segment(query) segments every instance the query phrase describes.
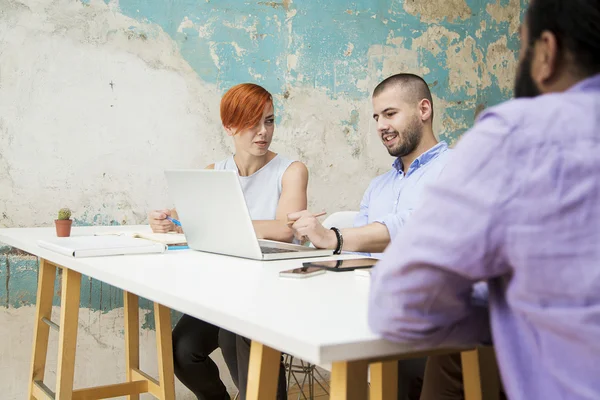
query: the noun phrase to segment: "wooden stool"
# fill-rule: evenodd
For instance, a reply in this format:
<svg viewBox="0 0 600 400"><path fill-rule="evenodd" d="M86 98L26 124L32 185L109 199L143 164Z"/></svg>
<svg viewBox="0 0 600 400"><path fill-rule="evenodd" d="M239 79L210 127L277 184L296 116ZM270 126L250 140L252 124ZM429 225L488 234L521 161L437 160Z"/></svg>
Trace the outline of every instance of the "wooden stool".
<svg viewBox="0 0 600 400"><path fill-rule="evenodd" d="M466 399L483 400L498 400L500 397L501 381L493 346L482 346L470 351L462 351L461 358L463 374L464 392Z"/></svg>
<svg viewBox="0 0 600 400"><path fill-rule="evenodd" d="M80 297L81 273L52 263L40 258L35 324L29 393L29 399L83 400L102 399L128 395L128 400L139 400L140 393L150 393L160 400L173 400L175 396L170 313L168 308L156 303L154 307L155 315L159 378L158 382L139 369L139 319L138 296L124 291L126 359L127 382L123 383L75 390L73 388L76 346ZM58 352L58 365L56 375L56 394L43 383L45 370L50 327L59 331ZM61 304L60 325L51 321L52 301L57 268L62 269Z"/></svg>

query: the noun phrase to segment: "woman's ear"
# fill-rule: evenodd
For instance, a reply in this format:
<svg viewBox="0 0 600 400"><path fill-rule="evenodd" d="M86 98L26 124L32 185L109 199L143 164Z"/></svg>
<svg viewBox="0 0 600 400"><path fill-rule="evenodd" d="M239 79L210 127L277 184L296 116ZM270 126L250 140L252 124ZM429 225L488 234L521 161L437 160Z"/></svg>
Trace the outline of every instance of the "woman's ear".
<svg viewBox="0 0 600 400"><path fill-rule="evenodd" d="M230 127L223 126L226 131L228 136L233 136L235 135L235 131Z"/></svg>

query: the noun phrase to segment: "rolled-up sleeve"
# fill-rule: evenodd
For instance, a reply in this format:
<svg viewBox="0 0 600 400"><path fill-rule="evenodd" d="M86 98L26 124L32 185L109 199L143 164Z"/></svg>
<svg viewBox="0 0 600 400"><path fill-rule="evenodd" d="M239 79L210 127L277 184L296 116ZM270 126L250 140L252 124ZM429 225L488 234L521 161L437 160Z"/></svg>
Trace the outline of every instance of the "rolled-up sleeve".
<svg viewBox="0 0 600 400"><path fill-rule="evenodd" d="M404 210L400 212L386 215L385 217L374 221L385 225L387 228L391 239L395 238L402 228L406 223L413 211L412 209L408 210Z"/></svg>
<svg viewBox="0 0 600 400"><path fill-rule="evenodd" d="M395 237L373 272L369 304L369 323L372 330L393 341L410 342L417 347L424 347L471 344L490 341L490 334L487 308L473 302L473 284L504 274L505 264L501 260L505 221L501 216L512 196L513 178L510 171L510 128L502 118L492 112L483 115L476 127L465 135L455 150L455 154L434 184L425 190L422 202Z"/></svg>

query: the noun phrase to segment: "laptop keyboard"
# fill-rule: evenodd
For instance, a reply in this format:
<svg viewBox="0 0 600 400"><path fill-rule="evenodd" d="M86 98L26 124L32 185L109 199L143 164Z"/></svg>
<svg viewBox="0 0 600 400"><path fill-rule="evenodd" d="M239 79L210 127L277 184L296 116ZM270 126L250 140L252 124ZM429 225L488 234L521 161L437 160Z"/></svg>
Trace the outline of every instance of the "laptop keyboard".
<svg viewBox="0 0 600 400"><path fill-rule="evenodd" d="M260 247L262 253L265 254L284 253L297 252L300 250L292 249L284 249L272 247L264 247Z"/></svg>

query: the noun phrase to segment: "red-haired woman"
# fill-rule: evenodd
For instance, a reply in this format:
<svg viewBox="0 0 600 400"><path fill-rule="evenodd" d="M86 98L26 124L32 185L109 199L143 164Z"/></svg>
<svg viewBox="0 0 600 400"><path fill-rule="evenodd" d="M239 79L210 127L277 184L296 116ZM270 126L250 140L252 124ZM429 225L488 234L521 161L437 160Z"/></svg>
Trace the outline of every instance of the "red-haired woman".
<svg viewBox="0 0 600 400"><path fill-rule="evenodd" d="M287 224L287 214L306 209L308 172L304 164L284 157L269 150L274 131L274 108L271 94L259 85L245 83L233 87L222 97L220 111L223 125L228 135L232 137L235 147L235 154L222 161L209 165L207 169L237 171L258 238L291 242L294 234ZM219 376L218 368L209 356L216 348L220 347L232 377L240 392L240 398L245 400L250 346L249 340L185 314L173 330L173 341L175 372L180 381L203 400L222 400L230 398ZM175 231L176 227L166 217L174 214L174 210L155 210L148 215L153 232ZM285 372L281 366L277 399L286 399Z"/></svg>

